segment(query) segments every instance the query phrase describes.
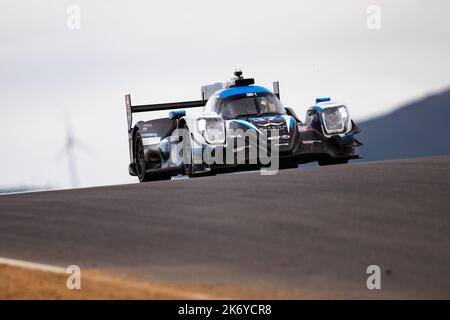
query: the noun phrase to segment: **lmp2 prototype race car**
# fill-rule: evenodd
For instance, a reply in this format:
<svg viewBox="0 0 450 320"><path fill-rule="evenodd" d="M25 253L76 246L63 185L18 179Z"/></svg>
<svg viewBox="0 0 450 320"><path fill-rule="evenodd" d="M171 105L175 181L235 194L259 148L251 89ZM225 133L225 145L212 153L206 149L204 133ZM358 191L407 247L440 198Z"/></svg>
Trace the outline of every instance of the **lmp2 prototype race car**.
<svg viewBox="0 0 450 320"><path fill-rule="evenodd" d="M148 105L132 105L130 95L125 96L128 126L130 159L129 170L130 175L138 177L141 182L167 179L179 174L193 176L262 168L276 162L277 169L296 168L299 164L316 161L321 165L343 164L352 159L357 159L356 147L363 145L353 136L361 131L351 119L346 105L327 98L317 98L315 105L307 110L306 120L302 122L291 108L284 107L279 99L279 82L273 82L273 92L263 87L254 85L254 79L243 78L241 71L236 71L232 81L202 86L202 100ZM139 121L133 127L133 113L149 111L172 110L168 117L146 121ZM185 109L203 107L200 116L187 116Z"/></svg>

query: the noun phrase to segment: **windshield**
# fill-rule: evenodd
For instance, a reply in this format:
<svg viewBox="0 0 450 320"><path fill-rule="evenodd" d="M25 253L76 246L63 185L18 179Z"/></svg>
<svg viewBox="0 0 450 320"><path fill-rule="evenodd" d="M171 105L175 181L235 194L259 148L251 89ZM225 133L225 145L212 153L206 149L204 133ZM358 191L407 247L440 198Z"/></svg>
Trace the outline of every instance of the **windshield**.
<svg viewBox="0 0 450 320"><path fill-rule="evenodd" d="M278 98L274 94L265 92L266 93L255 93L239 95L229 97L222 101L219 112L226 119L232 119L240 117L264 115L277 114L286 114L285 110Z"/></svg>

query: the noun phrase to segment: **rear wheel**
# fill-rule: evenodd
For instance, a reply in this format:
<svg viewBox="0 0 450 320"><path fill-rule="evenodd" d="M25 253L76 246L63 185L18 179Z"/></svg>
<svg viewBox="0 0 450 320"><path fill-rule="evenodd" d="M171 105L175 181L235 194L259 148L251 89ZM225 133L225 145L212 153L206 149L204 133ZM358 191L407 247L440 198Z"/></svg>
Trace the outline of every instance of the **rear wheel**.
<svg viewBox="0 0 450 320"><path fill-rule="evenodd" d="M140 182L144 182L162 180L167 180L171 179L171 173L147 173L146 170L147 169L146 164L143 145L141 136L138 133L136 136L134 145L135 149L135 159L136 173L138 177Z"/></svg>
<svg viewBox="0 0 450 320"><path fill-rule="evenodd" d="M340 164L347 164L349 160L345 158L343 159L338 159L329 158L325 159L318 160L319 166L335 165Z"/></svg>

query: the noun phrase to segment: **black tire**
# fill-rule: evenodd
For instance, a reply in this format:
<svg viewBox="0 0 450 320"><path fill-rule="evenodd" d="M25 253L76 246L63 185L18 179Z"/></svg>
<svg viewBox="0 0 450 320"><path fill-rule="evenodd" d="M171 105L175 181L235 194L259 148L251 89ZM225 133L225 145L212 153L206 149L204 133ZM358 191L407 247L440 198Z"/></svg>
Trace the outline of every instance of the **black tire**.
<svg viewBox="0 0 450 320"><path fill-rule="evenodd" d="M190 136L191 135L187 127L187 126L184 127L183 136L183 143L182 147L183 153L183 167L185 175L190 176L188 177L193 177L193 165L192 150Z"/></svg>
<svg viewBox="0 0 450 320"><path fill-rule="evenodd" d="M318 161L319 166L337 165L340 164L347 164L349 160L345 158L343 159L338 159L328 158L326 159L322 159Z"/></svg>
<svg viewBox="0 0 450 320"><path fill-rule="evenodd" d="M134 160L136 168L135 169L140 182L144 182L162 180L171 180L171 173L146 173L146 169L147 169L145 160L144 155L144 149L141 137L139 133L136 136L134 146L134 152L135 158Z"/></svg>
<svg viewBox="0 0 450 320"><path fill-rule="evenodd" d="M182 156L183 158L183 173L191 178L198 177L215 176L217 172L213 171L194 173L194 166L192 154L192 149L191 140L192 136L186 124L183 128L184 129L182 138L183 144L182 150L183 150Z"/></svg>

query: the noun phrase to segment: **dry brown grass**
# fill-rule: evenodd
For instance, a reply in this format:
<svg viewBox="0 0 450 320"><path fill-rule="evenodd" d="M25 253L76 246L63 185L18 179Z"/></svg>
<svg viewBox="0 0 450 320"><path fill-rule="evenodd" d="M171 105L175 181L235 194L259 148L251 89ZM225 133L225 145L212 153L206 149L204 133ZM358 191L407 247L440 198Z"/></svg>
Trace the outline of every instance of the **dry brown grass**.
<svg viewBox="0 0 450 320"><path fill-rule="evenodd" d="M48 272L38 271L15 267L0 265L0 299L250 299L311 298L315 296L308 293L289 293L272 290L260 290L247 288L201 285L189 285L177 286L170 284L143 281L122 276L94 270L82 271L81 290L70 290L65 286L68 275ZM331 298L333 295L321 295L322 298Z"/></svg>

